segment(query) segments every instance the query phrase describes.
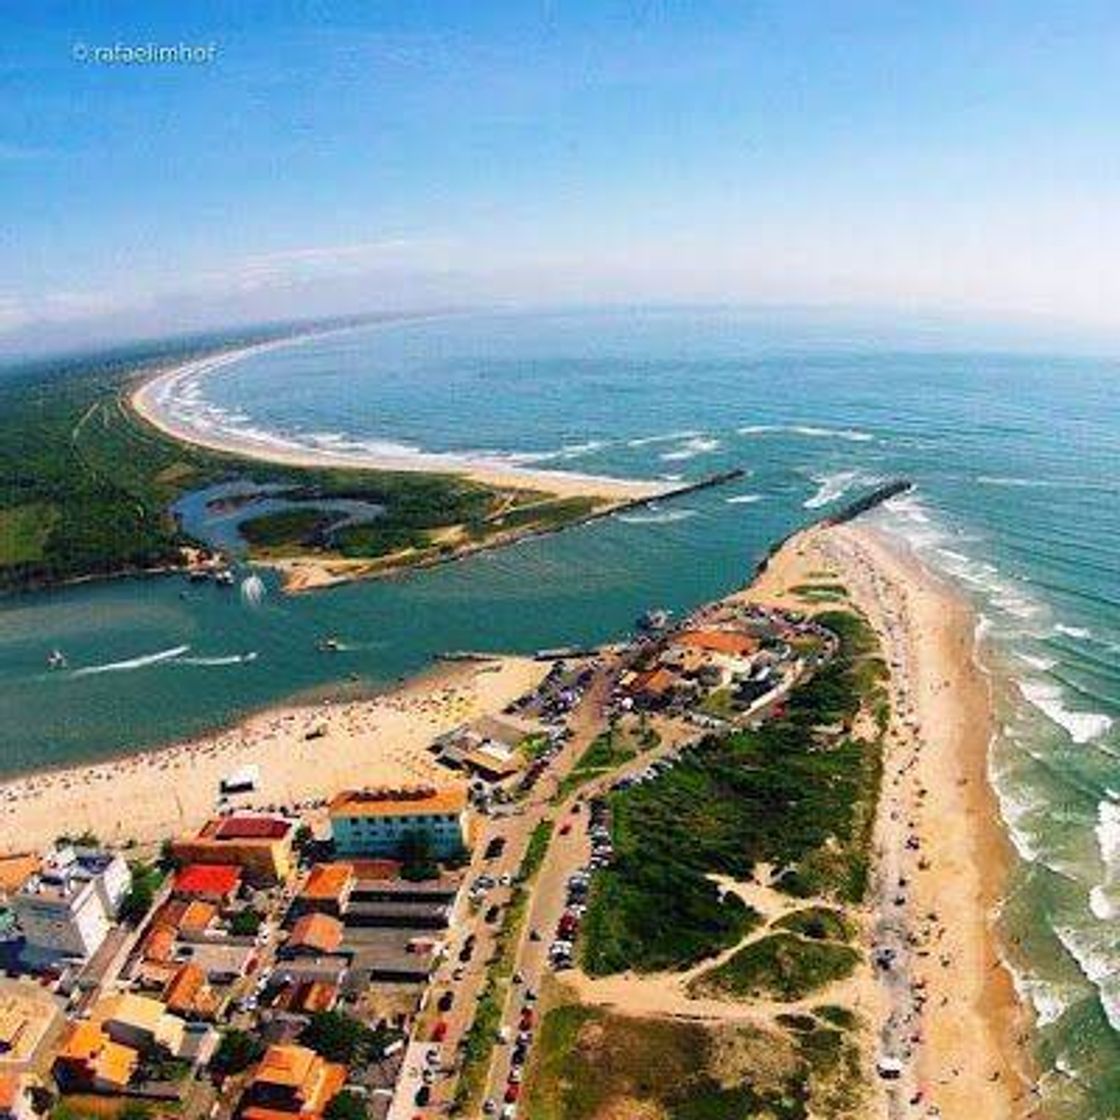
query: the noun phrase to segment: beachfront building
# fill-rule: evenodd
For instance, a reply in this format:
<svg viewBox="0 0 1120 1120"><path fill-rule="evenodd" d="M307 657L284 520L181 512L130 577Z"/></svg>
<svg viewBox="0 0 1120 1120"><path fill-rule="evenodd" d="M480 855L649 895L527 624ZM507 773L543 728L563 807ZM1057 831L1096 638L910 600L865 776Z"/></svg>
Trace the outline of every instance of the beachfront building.
<svg viewBox="0 0 1120 1120"><path fill-rule="evenodd" d="M308 1118L321 1116L332 1098L339 1092L345 1082L347 1074L345 1066L327 1061L308 1048L296 1045L273 1045L268 1048L256 1070L242 1100L241 1115L245 1120L276 1120L277 1113Z"/></svg>
<svg viewBox="0 0 1120 1120"><path fill-rule="evenodd" d="M422 840L436 859L450 856L465 848L467 795L464 787L435 788L419 787L396 789L382 788L343 792L332 801L329 812L336 852L345 856L396 856L412 837Z"/></svg>
<svg viewBox="0 0 1120 1120"><path fill-rule="evenodd" d="M101 852L64 848L49 856L13 897L12 906L25 941L21 960L30 967L43 967L63 962L88 960L104 942L132 880L128 867L120 856Z"/></svg>
<svg viewBox="0 0 1120 1120"><path fill-rule="evenodd" d="M238 866L221 864L208 864L194 863L181 868L175 875L172 887L172 895L177 899L207 903L220 907L229 906L235 898L241 885L242 872Z"/></svg>
<svg viewBox="0 0 1120 1120"><path fill-rule="evenodd" d="M196 836L175 840L171 850L174 858L184 864L218 864L240 867L249 882L258 885L270 885L287 880L293 870L292 850L295 830L291 821L281 817L262 814L237 813L208 822Z"/></svg>

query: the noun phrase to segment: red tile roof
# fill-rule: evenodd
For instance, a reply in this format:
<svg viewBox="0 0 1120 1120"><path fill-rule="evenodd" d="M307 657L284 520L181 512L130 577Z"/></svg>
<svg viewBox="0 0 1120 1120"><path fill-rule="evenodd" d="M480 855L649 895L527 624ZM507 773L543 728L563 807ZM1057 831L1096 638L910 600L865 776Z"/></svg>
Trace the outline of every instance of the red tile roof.
<svg viewBox="0 0 1120 1120"><path fill-rule="evenodd" d="M343 927L341 922L331 916L317 913L309 913L298 919L293 927L287 942L289 948L306 948L325 953L332 953L338 949L343 939Z"/></svg>
<svg viewBox="0 0 1120 1120"><path fill-rule="evenodd" d="M721 653L742 656L754 653L760 647L757 639L745 634L721 630L696 630L680 632L673 640L673 644Z"/></svg>
<svg viewBox="0 0 1120 1120"><path fill-rule="evenodd" d="M213 834L218 840L252 839L272 839L277 840L285 838L291 830L291 823L280 818L249 816L232 816L222 820Z"/></svg>
<svg viewBox="0 0 1120 1120"><path fill-rule="evenodd" d="M209 896L224 897L235 893L241 881L241 871L237 866L212 864L191 864L176 873L173 890L177 893L194 896Z"/></svg>

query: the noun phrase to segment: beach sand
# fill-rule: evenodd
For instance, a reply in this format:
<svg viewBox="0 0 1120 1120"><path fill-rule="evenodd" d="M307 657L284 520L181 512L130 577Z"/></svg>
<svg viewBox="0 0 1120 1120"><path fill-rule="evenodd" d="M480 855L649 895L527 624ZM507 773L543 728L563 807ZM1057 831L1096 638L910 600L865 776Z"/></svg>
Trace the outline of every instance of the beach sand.
<svg viewBox="0 0 1120 1120"><path fill-rule="evenodd" d="M265 434L204 428L175 413L171 405L181 385L248 355L301 341L303 337L235 349L163 370L139 383L130 393L129 405L139 417L173 439L256 460L309 468L336 467L340 468L458 475L500 489L541 491L557 497L593 497L608 503L623 503L657 496L672 488L664 482L626 479L569 472L532 469L502 460L475 456L430 453L401 448L365 449L353 453L305 446Z"/></svg>
<svg viewBox="0 0 1120 1120"><path fill-rule="evenodd" d="M875 839L877 864L872 936L876 945L896 949L896 963L872 977L880 1008L880 1052L904 1060L904 1076L888 1090L887 1115L994 1119L1029 1114L1028 1059L1018 1045L1028 1024L999 953L995 919L1011 856L986 773L992 726L990 684L976 658L975 617L965 599L925 569L903 543L864 524L812 529L790 540L755 584L750 596L806 610L791 588L833 574L874 626L891 670L892 711Z"/></svg>
<svg viewBox="0 0 1120 1120"><path fill-rule="evenodd" d="M434 737L478 716L497 714L510 701L538 684L548 667L526 657L443 665L390 693L370 699L281 707L251 717L233 728L169 747L105 762L20 777L0 785L0 851L24 851L48 846L61 834L77 835L88 829L104 842L154 844L199 826L214 813L221 778L244 766L258 765L261 779L255 792L230 799L237 806L294 806L327 798L345 788L384 784L448 784L455 780L426 750ZM308 739L306 734L321 728L324 734Z"/></svg>

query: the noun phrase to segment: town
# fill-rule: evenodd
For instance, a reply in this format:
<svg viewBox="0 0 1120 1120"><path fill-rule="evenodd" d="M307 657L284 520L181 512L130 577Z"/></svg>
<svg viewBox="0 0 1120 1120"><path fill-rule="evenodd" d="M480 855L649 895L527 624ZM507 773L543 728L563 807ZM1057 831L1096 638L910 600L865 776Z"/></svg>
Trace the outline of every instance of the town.
<svg viewBox="0 0 1120 1120"><path fill-rule="evenodd" d="M787 695L836 652L837 636L805 614L733 597L673 623L667 612L651 611L625 644L557 656L538 686L506 707L434 738L429 748L446 780L343 790L331 798L290 805L257 805L253 771L231 774L214 793L214 815L200 830L166 838L162 846L110 849L92 835L60 836L50 852L9 851L0 858L0 1116L7 1118L154 1117L219 1120L404 1120L442 1115L515 1117L533 1052L541 996L555 975L580 967L580 930L598 873L614 859L610 793L659 781L704 734L750 726L782 713Z"/></svg>

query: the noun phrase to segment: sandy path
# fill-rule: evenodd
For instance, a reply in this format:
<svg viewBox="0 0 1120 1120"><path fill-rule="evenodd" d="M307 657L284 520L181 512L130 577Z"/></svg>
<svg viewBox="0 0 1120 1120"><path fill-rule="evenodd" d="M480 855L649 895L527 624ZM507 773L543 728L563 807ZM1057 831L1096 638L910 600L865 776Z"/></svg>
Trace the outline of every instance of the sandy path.
<svg viewBox="0 0 1120 1120"><path fill-rule="evenodd" d="M267 807L319 800L347 787L393 783L449 784L450 772L437 765L427 749L434 737L482 714L497 714L508 702L538 684L548 666L523 658L500 658L492 662L445 665L391 693L370 699L278 708L253 716L232 728L197 740L101 763L22 777L0 785L0 850L27 850L46 846L62 833L76 834L89 829L103 841L153 843L201 824L214 811L220 778L243 766L257 764L262 779L256 792L233 799L238 804ZM309 740L308 731L324 732Z"/></svg>

